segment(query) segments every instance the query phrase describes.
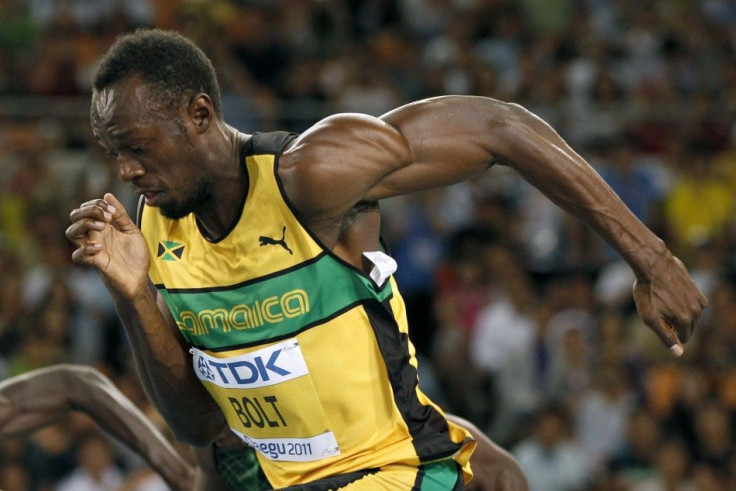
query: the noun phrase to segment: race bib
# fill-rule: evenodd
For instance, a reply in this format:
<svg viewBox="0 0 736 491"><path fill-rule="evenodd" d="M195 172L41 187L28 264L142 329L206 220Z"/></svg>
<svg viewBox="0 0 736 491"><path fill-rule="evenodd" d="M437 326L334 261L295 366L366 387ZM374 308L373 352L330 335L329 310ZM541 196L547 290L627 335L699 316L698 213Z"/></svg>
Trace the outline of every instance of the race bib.
<svg viewBox="0 0 736 491"><path fill-rule="evenodd" d="M232 430L269 460L303 462L314 461L339 455L340 450L322 407L297 340L293 338L264 348L235 355L217 353L221 358L192 347L194 371L222 409Z"/></svg>

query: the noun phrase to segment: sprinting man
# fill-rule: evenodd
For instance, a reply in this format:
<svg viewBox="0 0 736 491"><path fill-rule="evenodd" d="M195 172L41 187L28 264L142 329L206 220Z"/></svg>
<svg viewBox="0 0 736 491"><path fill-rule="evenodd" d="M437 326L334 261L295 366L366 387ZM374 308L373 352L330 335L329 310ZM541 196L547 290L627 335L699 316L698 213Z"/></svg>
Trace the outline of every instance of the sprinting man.
<svg viewBox="0 0 736 491"><path fill-rule="evenodd" d="M94 82L90 117L95 137L119 167L120 177L143 196L136 224L112 193L85 203L71 212L67 237L75 243L74 262L96 266L112 296L130 342L140 376L149 395L180 440L199 446L208 445L227 427L256 450L262 469L274 487L309 489L462 489L472 476L469 460L475 444L468 431L452 422L418 389L416 364L402 300L393 276L397 264L382 250L379 200L461 181L479 175L495 165L507 165L566 210L592 227L620 253L636 274L633 295L641 318L676 356L681 354L707 302L681 263L652 232L639 222L590 166L546 123L520 106L482 97L448 96L417 101L376 117L359 114L330 115L300 135L281 132L244 135L223 121L218 85L211 63L199 48L177 33L143 29L119 38L102 59ZM291 255L282 247L261 247L259 237L272 234L274 227L286 227ZM181 257L157 258L160 243L179 246Z"/></svg>

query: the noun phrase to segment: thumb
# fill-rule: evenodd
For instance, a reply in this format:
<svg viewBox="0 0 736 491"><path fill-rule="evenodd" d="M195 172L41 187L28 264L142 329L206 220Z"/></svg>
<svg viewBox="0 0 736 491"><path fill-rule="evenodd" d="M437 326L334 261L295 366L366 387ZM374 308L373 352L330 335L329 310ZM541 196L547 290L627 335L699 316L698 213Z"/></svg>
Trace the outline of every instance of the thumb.
<svg viewBox="0 0 736 491"><path fill-rule="evenodd" d="M643 283L637 280L633 286L633 296L641 318L644 322L659 338L670 350L677 357L681 356L684 352L684 348L675 328L659 313L653 310L650 299L651 292L650 287L647 283Z"/></svg>
<svg viewBox="0 0 736 491"><path fill-rule="evenodd" d="M661 317L658 321L658 325L655 331L662 342L669 348L673 355L679 357L684 353L684 348L682 343L679 338L675 329L668 321Z"/></svg>
<svg viewBox="0 0 736 491"><path fill-rule="evenodd" d="M112 223L118 230L125 231L129 230L132 228L137 228L135 224L128 214L123 204L111 193L107 193L102 197L107 203L115 209L112 218Z"/></svg>

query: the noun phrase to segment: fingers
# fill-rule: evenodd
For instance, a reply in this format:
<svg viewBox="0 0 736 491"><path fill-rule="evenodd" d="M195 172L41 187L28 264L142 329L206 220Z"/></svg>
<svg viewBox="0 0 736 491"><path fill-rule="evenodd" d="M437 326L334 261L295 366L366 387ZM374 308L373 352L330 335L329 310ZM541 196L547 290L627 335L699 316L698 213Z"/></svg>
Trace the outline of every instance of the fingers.
<svg viewBox="0 0 736 491"><path fill-rule="evenodd" d="M81 246L72 253L72 259L75 263L80 264L89 264L94 261L94 257L102 248L102 244L96 243L89 245Z"/></svg>
<svg viewBox="0 0 736 491"><path fill-rule="evenodd" d="M687 342L689 338L689 331L687 336L680 336L667 320L661 319L662 329L669 335L665 336L668 340L665 343L673 354L678 357L682 355L684 352L683 342Z"/></svg>
<svg viewBox="0 0 736 491"><path fill-rule="evenodd" d="M72 223L66 230L65 234L68 239L77 245L88 245L93 236L93 232L101 232L105 227L106 223L112 221L112 214L113 210L102 200L94 200L82 204L81 206L70 213L70 219Z"/></svg>
<svg viewBox="0 0 736 491"><path fill-rule="evenodd" d="M701 309L697 308L697 313L690 315L683 315L678 319L672 318L658 317L651 322L647 322L666 346L670 349L675 356L681 356L684 351L684 344L688 342L692 335L700 320L701 314Z"/></svg>
<svg viewBox="0 0 736 491"><path fill-rule="evenodd" d="M692 280L690 280L684 293L669 313L665 312L662 318L669 328L675 330L679 338L683 343L687 343L694 332L700 320L703 310L707 305L708 301Z"/></svg>
<svg viewBox="0 0 736 491"><path fill-rule="evenodd" d="M122 203L111 193L106 193L103 200L107 203L108 209L112 209L112 223L119 231L128 231L137 227L127 213Z"/></svg>
<svg viewBox="0 0 736 491"><path fill-rule="evenodd" d="M691 301L694 305L691 305L691 312L697 312L698 317L700 311L708 306L708 300L695 284L693 280L690 276L686 267L679 258L673 257L674 260L677 267L685 277L689 280L690 290L694 291L694 296L691 297Z"/></svg>
<svg viewBox="0 0 736 491"><path fill-rule="evenodd" d="M114 195L107 193L103 199L96 199L88 201L82 204L70 213L70 218L72 225L67 229L66 236L74 242L87 236L88 233L93 230L104 230L104 223L111 223L118 229L125 229L131 226L135 226L125 210L125 208Z"/></svg>
<svg viewBox="0 0 736 491"><path fill-rule="evenodd" d="M70 213L71 225L67 228L65 233L66 237L78 247L72 254L73 261L78 264L89 264L94 262L95 256L102 248L102 233L107 225L113 220L114 213L118 213L118 208L102 199L94 199L84 203Z"/></svg>
<svg viewBox="0 0 736 491"><path fill-rule="evenodd" d="M707 301L697 287L688 276L684 277L685 281L681 281L682 277L676 277L656 288L650 283L636 281L634 287L634 299L642 319L671 351L676 356L681 356L684 351L684 344L688 342L700 319L702 311Z"/></svg>
<svg viewBox="0 0 736 491"><path fill-rule="evenodd" d="M684 352L683 344L677 331L670 323L661 317L660 317L655 319L643 319L646 324L652 329L665 346L667 346L674 355L680 357Z"/></svg>
<svg viewBox="0 0 736 491"><path fill-rule="evenodd" d="M120 210L121 212L125 212L125 208L124 207L116 197L111 193L106 193L104 196L104 201L109 204L107 206L111 206L117 210Z"/></svg>
<svg viewBox="0 0 736 491"><path fill-rule="evenodd" d="M680 318L672 318L658 317L653 328L660 338L669 348L675 356L683 355L684 349L683 345L688 342L700 321L702 307L699 306L688 313L681 313Z"/></svg>
<svg viewBox="0 0 736 491"><path fill-rule="evenodd" d="M102 222L89 219L83 219L69 226L66 231L67 238L79 247L72 253L72 260L78 264L91 264L95 261L95 256L102 250L103 246L99 236L100 232L107 225Z"/></svg>
<svg viewBox="0 0 736 491"><path fill-rule="evenodd" d="M91 219L103 222L110 222L118 209L102 199L96 199L84 203L70 213L70 221L74 223L86 219Z"/></svg>
<svg viewBox="0 0 736 491"><path fill-rule="evenodd" d="M699 325L702 313L702 307L698 306L697 308L692 310L693 314L681 320L676 327L678 334L683 342L687 343L698 325Z"/></svg>
<svg viewBox="0 0 736 491"><path fill-rule="evenodd" d="M93 231L103 231L106 224L102 221L90 218L81 218L70 225L66 230L65 234L68 239L75 243L80 240L84 240L89 238L89 233Z"/></svg>

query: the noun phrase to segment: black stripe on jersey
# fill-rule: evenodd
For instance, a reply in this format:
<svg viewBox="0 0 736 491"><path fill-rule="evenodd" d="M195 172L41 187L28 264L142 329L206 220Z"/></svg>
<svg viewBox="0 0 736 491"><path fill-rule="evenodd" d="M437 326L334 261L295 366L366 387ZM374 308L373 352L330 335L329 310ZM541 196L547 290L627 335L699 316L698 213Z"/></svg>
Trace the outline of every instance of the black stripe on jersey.
<svg viewBox="0 0 736 491"><path fill-rule="evenodd" d="M246 152L247 156L254 155L276 154L280 152L293 140L298 136L298 134L284 131L276 131L272 132L262 133L255 132L246 142Z"/></svg>
<svg viewBox="0 0 736 491"><path fill-rule="evenodd" d="M416 478L413 486L411 490L412 491L421 491L421 487L425 473L425 469L424 466L419 466L417 470Z"/></svg>
<svg viewBox="0 0 736 491"><path fill-rule="evenodd" d="M272 273L247 280L236 284L213 287L189 288L167 288L162 284L155 284L154 286L159 289L164 289L169 293L173 294L188 293L202 293L224 291L232 290L264 281L280 276L307 266L318 261L325 256L325 253L321 253L314 257L290 267Z"/></svg>
<svg viewBox="0 0 736 491"><path fill-rule="evenodd" d="M343 488L365 477L379 472L379 469L370 469L366 470L337 475L303 484L292 486L285 488L281 488L281 491L331 491Z"/></svg>
<svg viewBox="0 0 736 491"><path fill-rule="evenodd" d="M449 426L442 414L430 405L424 405L419 401L416 391L418 382L417 371L410 363L408 335L399 331L390 304L390 298L382 302L368 300L364 306L374 332L387 369L389 381L392 388L395 402L412 436L414 448L421 463L450 457L463 446L452 441L449 435Z"/></svg>

